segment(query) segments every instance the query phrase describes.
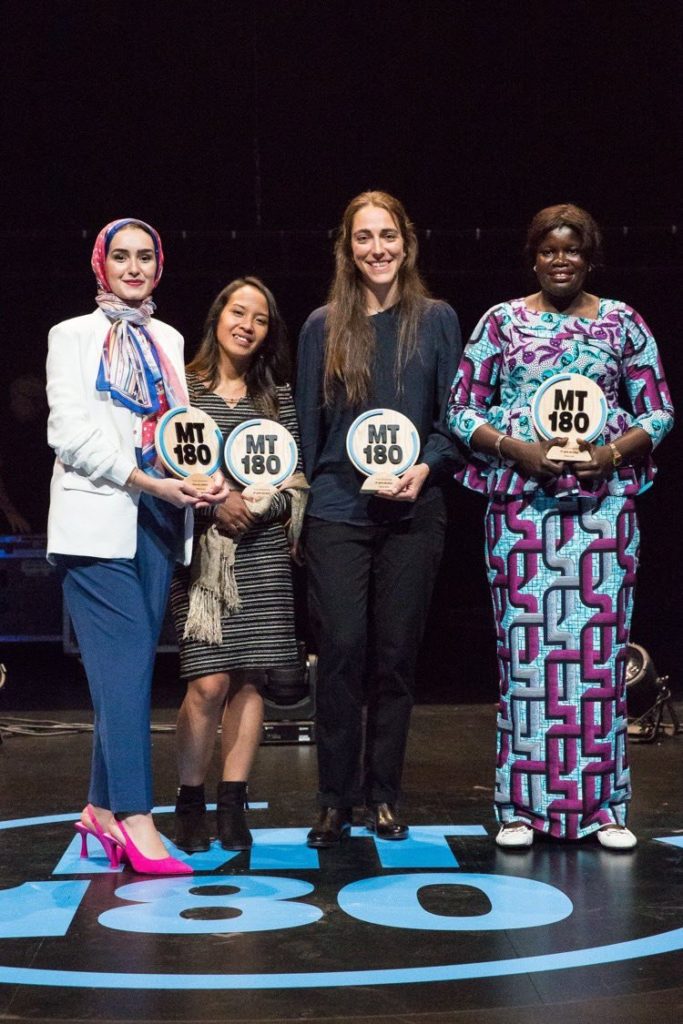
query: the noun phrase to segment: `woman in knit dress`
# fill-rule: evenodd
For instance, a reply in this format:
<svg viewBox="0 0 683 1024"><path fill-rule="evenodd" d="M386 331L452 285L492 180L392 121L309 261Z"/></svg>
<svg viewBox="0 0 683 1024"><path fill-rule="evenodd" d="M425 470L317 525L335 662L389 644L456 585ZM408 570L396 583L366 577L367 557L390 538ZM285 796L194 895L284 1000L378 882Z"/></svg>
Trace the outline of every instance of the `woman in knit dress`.
<svg viewBox="0 0 683 1024"><path fill-rule="evenodd" d="M567 203L541 210L533 219L527 236L527 255L540 287L534 294L492 307L483 317L466 348L453 388L449 412L450 429L471 449L470 463L458 476L464 484L489 496L486 524L487 562L497 628L500 692L495 809L501 826L496 841L505 848L530 846L536 831L575 840L596 832L600 844L611 849L631 849L637 840L625 823L631 790L626 741L625 663L638 558L639 533L634 498L652 483L655 471L650 453L672 426L672 406L654 338L642 318L626 304L585 291L586 280L600 254L600 232L590 214ZM532 425L531 408L538 387L551 376L570 371L594 380L605 393L608 419L596 443L582 443L591 460L565 463L547 457L554 440L539 440ZM621 406L620 389L628 396L629 410Z"/></svg>
<svg viewBox="0 0 683 1024"><path fill-rule="evenodd" d="M264 514L255 516L236 483L216 512L196 515L195 558L200 554L202 536L210 530L236 543L234 570L240 609L222 608L219 643L199 639L187 624L192 576L188 568L178 569L171 587L171 604L180 646L181 676L189 682L177 725L179 788L176 809L176 845L188 852L207 850L211 834L205 811L204 782L214 750L217 728L221 724L221 773L217 801L217 833L225 849L247 849L252 841L244 814L247 779L261 738L263 702L260 690L268 667L298 665L288 538L284 524L291 514L291 491L279 491ZM298 441L298 430L292 395L287 381L289 361L286 333L271 292L257 278L247 277L233 281L221 291L208 312L203 342L186 372L191 405L203 409L215 420L225 439L240 422L259 416L279 420Z"/></svg>

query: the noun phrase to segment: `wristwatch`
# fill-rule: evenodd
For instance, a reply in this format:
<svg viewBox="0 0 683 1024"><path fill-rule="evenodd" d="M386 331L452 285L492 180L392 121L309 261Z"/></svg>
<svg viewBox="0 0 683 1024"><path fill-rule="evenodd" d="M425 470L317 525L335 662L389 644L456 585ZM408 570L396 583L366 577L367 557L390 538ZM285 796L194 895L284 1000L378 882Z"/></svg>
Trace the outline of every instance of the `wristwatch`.
<svg viewBox="0 0 683 1024"><path fill-rule="evenodd" d="M614 468L618 468L622 464L623 460L623 455L612 441L608 445L611 450L612 456L612 464Z"/></svg>

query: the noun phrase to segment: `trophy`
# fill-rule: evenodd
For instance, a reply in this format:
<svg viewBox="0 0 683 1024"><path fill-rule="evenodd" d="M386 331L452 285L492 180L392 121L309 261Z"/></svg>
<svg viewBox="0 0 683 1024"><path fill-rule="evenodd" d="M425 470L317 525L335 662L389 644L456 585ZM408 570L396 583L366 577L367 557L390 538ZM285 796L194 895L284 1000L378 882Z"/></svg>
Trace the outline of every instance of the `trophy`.
<svg viewBox="0 0 683 1024"><path fill-rule="evenodd" d="M244 485L243 496L245 500L254 502L271 495L276 488L292 475L296 467L298 455L296 443L290 432L278 421L255 417L236 426L226 440L224 451L226 468L233 479Z"/></svg>
<svg viewBox="0 0 683 1024"><path fill-rule="evenodd" d="M197 491L204 492L213 484L212 475L221 468L222 444L222 435L216 423L208 414L197 408L189 406L179 406L169 410L160 417L155 430L155 444L158 455L165 468L174 476L187 480Z"/></svg>
<svg viewBox="0 0 683 1024"><path fill-rule="evenodd" d="M374 493L381 497L383 492L392 491L399 476L415 464L419 455L420 441L418 433L412 422L404 414L388 409L374 409L359 415L348 430L346 444L348 457L356 469L366 476L360 491Z"/></svg>
<svg viewBox="0 0 683 1024"><path fill-rule="evenodd" d="M547 451L548 459L570 462L591 461L590 453L579 448L579 441L591 442L602 433L607 419L607 405L604 393L598 384L583 375L575 373L561 373L548 378L539 388L533 401L531 412L535 429L542 439L567 438L564 447L554 446Z"/></svg>

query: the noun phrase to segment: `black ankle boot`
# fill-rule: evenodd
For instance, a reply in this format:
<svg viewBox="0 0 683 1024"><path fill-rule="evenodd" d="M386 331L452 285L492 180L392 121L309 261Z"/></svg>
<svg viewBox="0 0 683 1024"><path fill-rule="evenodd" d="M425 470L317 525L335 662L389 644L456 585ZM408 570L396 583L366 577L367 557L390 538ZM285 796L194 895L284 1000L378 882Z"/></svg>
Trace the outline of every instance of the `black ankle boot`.
<svg viewBox="0 0 683 1024"><path fill-rule="evenodd" d="M210 839L206 811L204 788L203 784L198 786L190 786L182 785L178 788L175 812L175 845L187 853L204 852L210 849Z"/></svg>
<svg viewBox="0 0 683 1024"><path fill-rule="evenodd" d="M253 839L246 822L244 810L248 809L247 796L247 782L223 782L218 783L217 806L217 822L218 838L222 847L227 850L247 850L253 845Z"/></svg>

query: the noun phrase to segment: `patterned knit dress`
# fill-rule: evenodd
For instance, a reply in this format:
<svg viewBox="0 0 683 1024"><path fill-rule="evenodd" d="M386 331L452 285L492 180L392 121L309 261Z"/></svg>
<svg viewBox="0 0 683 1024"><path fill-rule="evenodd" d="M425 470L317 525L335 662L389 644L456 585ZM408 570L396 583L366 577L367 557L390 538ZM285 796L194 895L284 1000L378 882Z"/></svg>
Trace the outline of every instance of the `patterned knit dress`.
<svg viewBox="0 0 683 1024"><path fill-rule="evenodd" d="M235 576L241 604L240 611L222 617L223 642L220 646L182 639L189 604L188 593L190 581L190 567L177 566L171 588L171 607L180 649L181 677L188 679L210 674L238 669L260 669L298 664L298 657L294 623L294 608L290 554L283 524L289 514L288 496L281 494L275 509L263 520L252 527L238 541L235 558ZM193 374L187 374L190 404L201 408L215 420L225 439L235 427L244 421L262 415L248 396L231 409L220 396L207 390ZM279 419L299 444L298 425L290 387L278 387ZM209 514L197 513L195 524L195 545L211 522Z"/></svg>

